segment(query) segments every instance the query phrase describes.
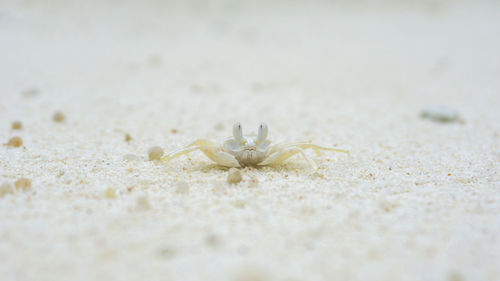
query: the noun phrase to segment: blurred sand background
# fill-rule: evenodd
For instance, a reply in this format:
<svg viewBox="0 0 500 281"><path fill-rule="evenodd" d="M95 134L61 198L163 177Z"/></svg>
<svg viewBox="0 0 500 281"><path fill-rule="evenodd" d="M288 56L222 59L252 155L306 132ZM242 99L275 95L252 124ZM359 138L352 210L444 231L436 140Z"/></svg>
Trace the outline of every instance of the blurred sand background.
<svg viewBox="0 0 500 281"><path fill-rule="evenodd" d="M7 280L415 280L500 280L500 149L500 4L496 1L223 1L209 3L204 1L0 1L0 140L5 145L12 136L22 137L22 147L0 146L0 182L13 183L22 176L31 179L32 187L0 196L0 280ZM148 160L147 151L153 145L171 151L199 137L221 140L230 134L233 122L241 120L245 132L255 131L260 121L269 122L271 139L276 141L312 139L315 143L348 148L352 157L330 153L320 156L309 153L321 168L315 173L297 156L281 167L243 170L243 182L231 186L226 182L227 170L218 168L199 152L166 164ZM437 103L457 111L465 122L442 124L419 118L421 108ZM57 110L67 117L61 124L51 120ZM22 121L22 130L11 130L11 121ZM176 187L181 180L187 183L188 190ZM126 143L125 133L133 138Z"/></svg>

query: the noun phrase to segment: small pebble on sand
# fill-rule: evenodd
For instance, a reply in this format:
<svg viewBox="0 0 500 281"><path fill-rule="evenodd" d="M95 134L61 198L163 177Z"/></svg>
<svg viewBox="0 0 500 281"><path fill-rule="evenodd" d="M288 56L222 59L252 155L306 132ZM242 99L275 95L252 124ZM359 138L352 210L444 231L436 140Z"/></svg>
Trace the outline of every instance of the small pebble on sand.
<svg viewBox="0 0 500 281"><path fill-rule="evenodd" d="M105 197L109 199L113 199L116 198L116 194L115 190L111 188L107 188L105 191Z"/></svg>
<svg viewBox="0 0 500 281"><path fill-rule="evenodd" d="M65 121L66 117L65 116L62 112L58 111L54 113L53 117L53 121L56 122L60 123Z"/></svg>
<svg viewBox="0 0 500 281"><path fill-rule="evenodd" d="M424 107L421 111L420 116L423 118L428 119L435 122L444 123L448 123L460 121L460 118L458 112L450 108L449 108L442 106L432 105L434 106L430 106Z"/></svg>
<svg viewBox="0 0 500 281"><path fill-rule="evenodd" d="M231 168L228 173L227 182L230 184L235 184L239 183L242 179L241 173L239 169L235 168Z"/></svg>
<svg viewBox="0 0 500 281"><path fill-rule="evenodd" d="M32 184L31 183L30 179L26 178L21 178L16 181L15 182L14 184L17 190L21 190L25 191L31 189Z"/></svg>
<svg viewBox="0 0 500 281"><path fill-rule="evenodd" d="M23 143L22 139L20 137L16 136L15 136L10 139L9 140L7 144L8 146L15 147L20 147Z"/></svg>
<svg viewBox="0 0 500 281"><path fill-rule="evenodd" d="M22 123L19 121L14 121L13 123L12 121L11 128L14 130L21 130L22 128Z"/></svg>
<svg viewBox="0 0 500 281"><path fill-rule="evenodd" d="M2 197L6 195L7 194L12 194L14 191L14 187L12 183L8 182L3 182L0 186L0 197Z"/></svg>
<svg viewBox="0 0 500 281"><path fill-rule="evenodd" d="M125 141L128 142L132 140L132 138L130 134L126 133L125 136Z"/></svg>
<svg viewBox="0 0 500 281"><path fill-rule="evenodd" d="M161 147L155 146L153 147L152 147L148 150L148 154L149 160L160 160L164 153L163 149Z"/></svg>
<svg viewBox="0 0 500 281"><path fill-rule="evenodd" d="M178 181L175 185L175 192L179 194L185 194L189 193L189 185L184 181Z"/></svg>

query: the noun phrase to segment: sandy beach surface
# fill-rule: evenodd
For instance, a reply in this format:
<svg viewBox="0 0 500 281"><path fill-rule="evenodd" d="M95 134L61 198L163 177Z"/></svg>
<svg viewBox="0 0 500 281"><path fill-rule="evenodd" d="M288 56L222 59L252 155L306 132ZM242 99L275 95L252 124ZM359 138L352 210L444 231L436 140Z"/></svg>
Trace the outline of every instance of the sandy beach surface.
<svg viewBox="0 0 500 281"><path fill-rule="evenodd" d="M329 2L205 1L0 1L0 223L0 280L224 280L247 281L274 280L290 281L309 280L500 280L500 3L493 1L394 1ZM148 149L157 145L167 152L181 147L200 137L220 142L231 134L231 125L240 120L246 133L255 132L261 120L269 123L269 136L274 142L302 140L350 150L352 154L306 152L320 166L315 172L298 156L279 166L241 170L243 181L232 185L227 182L228 172L197 151L167 163L148 160ZM454 122L443 123L421 117L422 110L437 104L461 116ZM23 141L20 146L9 140L17 135Z"/></svg>

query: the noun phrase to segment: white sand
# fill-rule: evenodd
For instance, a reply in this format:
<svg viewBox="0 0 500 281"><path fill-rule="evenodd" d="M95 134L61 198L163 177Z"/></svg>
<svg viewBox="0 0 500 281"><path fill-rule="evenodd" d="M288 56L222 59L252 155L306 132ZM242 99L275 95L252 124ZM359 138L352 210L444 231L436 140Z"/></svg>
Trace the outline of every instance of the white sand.
<svg viewBox="0 0 500 281"><path fill-rule="evenodd" d="M380 1L358 6L346 2L309 4L222 2L215 4L180 2L170 4L106 1L83 1L71 4L64 1L1 1L0 10L0 139L3 144L16 134L24 140L23 148L0 147L0 180L12 183L21 176L32 179L31 191L18 191L0 198L0 280L448 280L500 280L500 109L500 6L492 2L427 1L419 3ZM147 150L155 144L171 151L199 137L223 140L235 120L241 121L247 133L254 130L262 119L270 124L270 136L274 141L312 139L316 143L348 148L353 156L330 153L318 157L310 153L321 168L314 174L300 158L293 158L282 167L244 171L243 182L236 186L226 184L227 171L213 166L200 152L167 164L147 162ZM421 108L438 103L458 111L466 123L441 124L419 118ZM65 123L55 123L51 117L58 109L68 117ZM23 121L23 131L9 129L13 120ZM176 192L177 181L185 181L190 188ZM141 157L136 161L123 161L127 153ZM128 143L123 140L127 132L134 138ZM35 97L23 92L37 88ZM106 191L117 194L115 198L106 198Z"/></svg>

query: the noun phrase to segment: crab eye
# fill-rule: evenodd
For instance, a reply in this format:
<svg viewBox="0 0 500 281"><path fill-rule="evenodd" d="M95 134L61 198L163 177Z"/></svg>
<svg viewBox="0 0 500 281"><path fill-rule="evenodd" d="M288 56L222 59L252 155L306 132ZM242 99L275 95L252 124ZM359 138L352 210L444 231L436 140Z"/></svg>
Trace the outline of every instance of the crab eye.
<svg viewBox="0 0 500 281"><path fill-rule="evenodd" d="M233 135L235 139L239 141L243 139L243 135L241 123L239 122L238 122L233 125Z"/></svg>
<svg viewBox="0 0 500 281"><path fill-rule="evenodd" d="M261 123L259 127L258 132L257 141L263 141L267 138L268 132L268 128L267 124L263 123Z"/></svg>

